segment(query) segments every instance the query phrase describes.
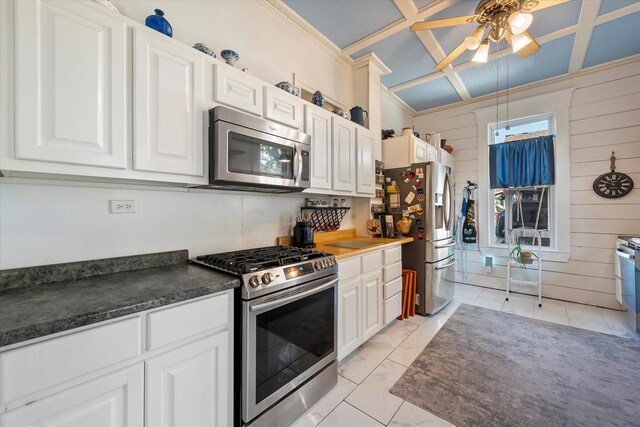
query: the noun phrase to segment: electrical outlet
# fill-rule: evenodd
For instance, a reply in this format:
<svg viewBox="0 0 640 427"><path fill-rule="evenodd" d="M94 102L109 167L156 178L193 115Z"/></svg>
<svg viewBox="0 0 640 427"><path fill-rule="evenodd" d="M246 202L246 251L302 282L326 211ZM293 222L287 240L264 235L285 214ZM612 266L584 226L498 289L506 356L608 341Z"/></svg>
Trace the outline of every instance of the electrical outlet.
<svg viewBox="0 0 640 427"><path fill-rule="evenodd" d="M119 213L136 213L136 200L110 200L110 213L114 214Z"/></svg>
<svg viewBox="0 0 640 427"><path fill-rule="evenodd" d="M420 305L420 294L416 294L416 303L414 304L419 305Z"/></svg>

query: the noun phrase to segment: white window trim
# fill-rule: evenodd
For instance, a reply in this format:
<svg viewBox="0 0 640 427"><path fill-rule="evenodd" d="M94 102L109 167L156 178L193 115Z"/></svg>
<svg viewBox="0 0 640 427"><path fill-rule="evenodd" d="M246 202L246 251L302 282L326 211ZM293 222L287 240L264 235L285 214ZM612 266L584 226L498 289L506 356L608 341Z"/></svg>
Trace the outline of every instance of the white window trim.
<svg viewBox="0 0 640 427"><path fill-rule="evenodd" d="M509 115L517 118L542 115L546 113L554 113L556 118L555 129L555 188L554 213L556 220L556 243L555 248L542 249L542 260L561 262L568 262L570 254L570 154L569 125L569 108L574 87L550 93L509 102ZM488 207L493 205L493 193L489 187L489 170L488 145L490 140L489 125L496 123L496 106L474 110L477 122L478 148L478 198L481 204L475 209L479 214L477 219L479 228L479 249L483 255L507 257L507 249L502 245L492 244L490 237L490 227L488 221ZM504 104L500 115L505 118Z"/></svg>

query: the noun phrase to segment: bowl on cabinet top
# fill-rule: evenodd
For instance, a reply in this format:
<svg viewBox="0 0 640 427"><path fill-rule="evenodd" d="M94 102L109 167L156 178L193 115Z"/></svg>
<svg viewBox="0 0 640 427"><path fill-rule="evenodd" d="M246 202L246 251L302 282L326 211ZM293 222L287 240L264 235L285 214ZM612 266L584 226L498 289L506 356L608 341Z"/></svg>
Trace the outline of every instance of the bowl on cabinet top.
<svg viewBox="0 0 640 427"><path fill-rule="evenodd" d="M286 82L281 82L276 84L275 86L295 96L300 96L300 89L294 86L290 83L285 81Z"/></svg>

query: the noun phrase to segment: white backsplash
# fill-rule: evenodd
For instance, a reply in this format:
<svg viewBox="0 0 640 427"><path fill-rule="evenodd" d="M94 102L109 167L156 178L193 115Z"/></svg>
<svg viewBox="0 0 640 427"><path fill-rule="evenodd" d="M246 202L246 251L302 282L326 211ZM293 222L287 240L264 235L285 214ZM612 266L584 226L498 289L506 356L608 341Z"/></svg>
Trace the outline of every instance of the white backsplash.
<svg viewBox="0 0 640 427"><path fill-rule="evenodd" d="M232 193L221 191L164 187L129 186L120 184L90 184L45 180L3 178L0 187L0 269L13 268L184 249L188 249L191 257L201 254L273 245L278 236L291 234L295 215L304 202L305 194L281 195L249 193ZM109 200L137 200L137 214L109 214ZM350 211L342 222L341 228L353 228L353 216ZM353 199L347 198L347 206L352 206Z"/></svg>

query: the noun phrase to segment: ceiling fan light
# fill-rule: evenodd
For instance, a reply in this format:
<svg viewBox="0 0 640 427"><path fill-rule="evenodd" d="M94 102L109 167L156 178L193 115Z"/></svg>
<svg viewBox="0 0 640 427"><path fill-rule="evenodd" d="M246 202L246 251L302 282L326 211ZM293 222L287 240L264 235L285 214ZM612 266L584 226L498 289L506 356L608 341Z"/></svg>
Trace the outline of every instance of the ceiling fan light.
<svg viewBox="0 0 640 427"><path fill-rule="evenodd" d="M477 62L486 63L488 59L489 47L489 40L485 39L480 45L477 50L476 53L472 59L473 62Z"/></svg>
<svg viewBox="0 0 640 427"><path fill-rule="evenodd" d="M528 45L528 44L532 42L532 39L525 34L514 34L512 37L511 41L512 45L512 53L516 53L521 49Z"/></svg>
<svg viewBox="0 0 640 427"><path fill-rule="evenodd" d="M527 13L515 12L510 15L508 19L509 24L511 29L511 33L514 35L520 34L526 31L532 23L533 17L531 14Z"/></svg>
<svg viewBox="0 0 640 427"><path fill-rule="evenodd" d="M479 25L472 33L465 37L464 41L465 47L469 50L476 50L480 45L486 26L484 25Z"/></svg>

